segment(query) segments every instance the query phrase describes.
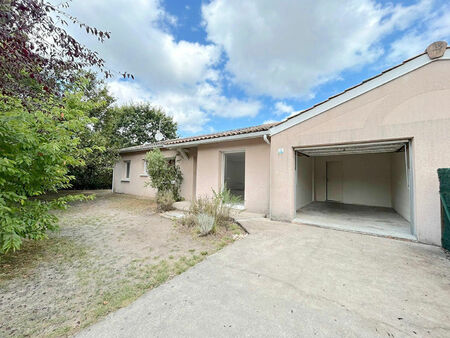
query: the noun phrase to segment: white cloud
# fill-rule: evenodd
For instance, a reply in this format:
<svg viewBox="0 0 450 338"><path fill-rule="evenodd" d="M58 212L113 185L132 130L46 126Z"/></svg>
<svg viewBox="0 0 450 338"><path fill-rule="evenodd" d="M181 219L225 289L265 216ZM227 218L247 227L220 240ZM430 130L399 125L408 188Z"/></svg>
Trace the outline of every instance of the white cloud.
<svg viewBox="0 0 450 338"><path fill-rule="evenodd" d="M109 85L111 90L118 98L118 103L137 102L149 102L162 107L177 121L182 132L195 133L207 131L216 116L228 118L255 117L263 108L261 94L279 99L272 108L276 117L293 113L293 107L285 103L284 98L313 98L316 87L329 81L338 80L342 71L361 67L378 60L381 55L388 55L387 62L395 62L421 51L432 41L450 36L450 5L445 5L436 10L435 0L419 0L409 5L382 4L372 0L331 1L327 0L282 1L264 0L214 0L202 6L203 24L190 29L205 28L209 40L205 43L177 40L172 31L179 28L178 19L165 11L161 0L78 0L72 2L68 11L82 21L101 29L111 31L111 39L101 44L76 26L69 29L76 39L99 52L112 70L132 72L137 81L113 80ZM230 97L224 89L231 82L240 86L248 95L243 98ZM387 36L391 42L386 48L382 43Z"/></svg>
<svg viewBox="0 0 450 338"><path fill-rule="evenodd" d="M279 101L275 103L275 114L278 115L291 114L294 110L292 106L288 105L285 102Z"/></svg>
<svg viewBox="0 0 450 338"><path fill-rule="evenodd" d="M137 81L125 81L113 80L108 86L117 97L119 103L138 102L144 101L159 105L174 117L182 131L193 133L201 131L212 115L233 118L245 116L256 116L261 106L256 100L241 100L225 97L221 92L220 80L221 74L216 68L220 58L220 49L212 43L203 44L181 40L177 41L171 33L171 27L177 25L177 18L168 14L158 0L137 0L133 1L119 0L112 2L108 0L79 0L72 3L68 11L82 21L101 29L111 31L111 39L100 45L97 41L75 27L70 28L71 33L90 48L98 51L112 69L132 73Z"/></svg>
<svg viewBox="0 0 450 338"><path fill-rule="evenodd" d="M227 56L226 70L232 75L233 80L252 94L263 94L278 98L310 96L314 88L326 82L338 79L339 73L344 70L365 65L379 58L385 51L380 43L381 39L395 31L406 29L426 11L431 9L431 0L423 0L408 6L386 4L382 5L372 0L358 0L336 1L322 0L288 1L256 0L214 0L204 6L202 11L209 40L222 48Z"/></svg>
<svg viewBox="0 0 450 338"><path fill-rule="evenodd" d="M265 124L269 124L277 122L279 122L273 119L268 119L270 120L266 120L262 123Z"/></svg>
<svg viewBox="0 0 450 338"><path fill-rule="evenodd" d="M217 87L206 84L201 85L195 87L195 92L189 93L167 91L153 94L149 91L144 89L138 82L124 81L113 81L108 84L109 91L117 98L117 103L120 104L149 102L164 109L178 123L181 130L190 133L198 133L203 131L205 125L210 121L213 116L236 118L245 116L250 117L256 116L261 108L261 104L258 101L246 100L229 99L222 95Z"/></svg>
<svg viewBox="0 0 450 338"><path fill-rule="evenodd" d="M440 40L444 40L450 36L450 4L446 3L438 7L434 7L430 5L422 11L421 23L407 32L401 37L393 42L390 47L388 61L392 63L401 61L424 51L427 46L433 42Z"/></svg>

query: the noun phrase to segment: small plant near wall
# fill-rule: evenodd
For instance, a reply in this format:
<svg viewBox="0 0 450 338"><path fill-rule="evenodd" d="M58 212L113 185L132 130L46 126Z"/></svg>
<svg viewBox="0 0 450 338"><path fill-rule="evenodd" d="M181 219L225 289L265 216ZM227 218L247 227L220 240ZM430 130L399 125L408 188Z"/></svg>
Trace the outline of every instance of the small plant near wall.
<svg viewBox="0 0 450 338"><path fill-rule="evenodd" d="M241 199L231 194L230 190L225 188L220 192L213 191L213 197L201 197L192 203L189 212L181 221L182 224L188 227L197 227L199 231L200 236L204 236L210 233L214 233L217 227L223 227L227 228L233 223L233 219L231 215L232 207L237 204L241 203Z"/></svg>
<svg viewBox="0 0 450 338"><path fill-rule="evenodd" d="M147 184L156 189L157 189L157 202L159 209L165 211L170 210L172 203L181 199L180 194L180 189L183 178L181 171L175 160L173 163L169 163L169 159L165 158L159 149L155 149L148 152L146 156L147 168L147 172L151 180Z"/></svg>

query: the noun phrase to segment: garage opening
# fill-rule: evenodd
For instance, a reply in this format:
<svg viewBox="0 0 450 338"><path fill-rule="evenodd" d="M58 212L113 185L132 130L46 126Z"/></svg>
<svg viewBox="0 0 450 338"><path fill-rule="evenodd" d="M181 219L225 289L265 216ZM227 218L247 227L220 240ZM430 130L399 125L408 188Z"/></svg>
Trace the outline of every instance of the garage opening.
<svg viewBox="0 0 450 338"><path fill-rule="evenodd" d="M230 190L231 194L238 197L244 202L245 196L245 152L226 152L223 154L224 158L224 171L223 182L225 187Z"/></svg>
<svg viewBox="0 0 450 338"><path fill-rule="evenodd" d="M297 212L295 222L322 226L401 238L415 239L415 235L412 209L412 182L410 152L410 140L395 141L299 148L296 148L296 206Z"/></svg>

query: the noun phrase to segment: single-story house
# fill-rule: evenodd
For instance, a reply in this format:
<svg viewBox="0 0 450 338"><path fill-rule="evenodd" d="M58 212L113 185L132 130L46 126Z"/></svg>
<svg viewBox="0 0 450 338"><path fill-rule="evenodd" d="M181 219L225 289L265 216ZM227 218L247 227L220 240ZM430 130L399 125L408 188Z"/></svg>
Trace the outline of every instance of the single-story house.
<svg viewBox="0 0 450 338"><path fill-rule="evenodd" d="M114 168L113 188L115 192L149 196L154 196L156 192L146 185L145 155L151 148L160 148L166 156L177 160L184 177L181 194L186 200L193 200L197 197L211 194L226 185L233 193L243 197L245 210L265 214L272 219L290 221L413 239L426 243L441 245L441 213L437 169L450 166L450 50L445 42L437 42L430 45L425 52L383 72L278 123L264 125L205 135L163 141L157 144L148 144L122 149L121 159Z"/></svg>

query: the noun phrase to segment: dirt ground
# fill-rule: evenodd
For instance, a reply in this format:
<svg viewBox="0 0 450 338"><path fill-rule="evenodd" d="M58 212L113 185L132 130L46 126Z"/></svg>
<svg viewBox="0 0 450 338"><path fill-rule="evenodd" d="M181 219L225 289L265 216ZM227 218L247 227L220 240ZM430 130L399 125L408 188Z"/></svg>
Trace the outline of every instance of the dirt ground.
<svg viewBox="0 0 450 338"><path fill-rule="evenodd" d="M216 234L200 238L195 232L161 216L155 212L156 206L152 200L101 191L93 201L79 202L67 210L57 213L60 220L60 231L49 235L49 240L25 243L21 251L0 258L0 336L68 336L93 323L110 312L129 304L146 291L163 283L170 278L182 272L233 241L236 234L242 234L242 230L237 227L219 229Z"/></svg>

